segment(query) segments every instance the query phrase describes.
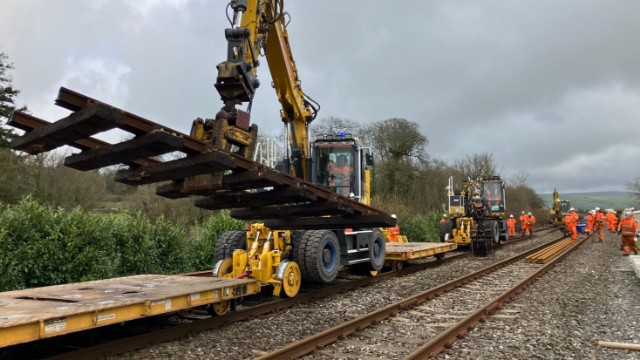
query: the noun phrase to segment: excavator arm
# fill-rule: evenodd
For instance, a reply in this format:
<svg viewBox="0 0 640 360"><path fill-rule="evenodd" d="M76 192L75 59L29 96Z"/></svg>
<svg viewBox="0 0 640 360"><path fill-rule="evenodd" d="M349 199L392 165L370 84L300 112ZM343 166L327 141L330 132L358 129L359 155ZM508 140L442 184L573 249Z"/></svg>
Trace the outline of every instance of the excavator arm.
<svg viewBox="0 0 640 360"><path fill-rule="evenodd" d="M252 99L259 84L257 77L257 68L260 63L258 58L261 53L266 57L273 81L273 85L282 108L280 114L287 130L291 151L290 162L292 166L289 172L295 176L309 180L309 125L316 116L319 106L303 93L289 43L285 22L288 14L283 10L283 0L232 0L229 4L234 16L230 17L231 27L224 32L228 42L227 60L218 65L218 74L215 86L225 104L217 118L235 118L239 114L235 106L249 102L247 113L250 113Z"/></svg>

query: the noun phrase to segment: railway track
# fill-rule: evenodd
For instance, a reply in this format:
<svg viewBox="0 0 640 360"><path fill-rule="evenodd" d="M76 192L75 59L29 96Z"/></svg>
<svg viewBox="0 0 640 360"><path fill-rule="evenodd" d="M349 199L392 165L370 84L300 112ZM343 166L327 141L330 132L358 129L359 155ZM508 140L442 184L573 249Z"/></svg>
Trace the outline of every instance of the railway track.
<svg viewBox="0 0 640 360"><path fill-rule="evenodd" d="M434 356L451 344L549 269L565 255L587 238L577 241L575 246L567 249L554 259L544 264L529 263L525 261L525 257L562 240L562 236L548 243L439 286L397 302L306 338L260 357L260 359L290 359L308 356L323 359L370 359L393 358L420 359Z"/></svg>
<svg viewBox="0 0 640 360"><path fill-rule="evenodd" d="M83 359L96 358L119 354L149 345L182 337L189 334L220 328L232 323L275 312L306 302L373 284L395 277L403 276L438 266L444 262L462 259L472 255L467 252L448 253L444 259L415 264L396 271L383 273L375 277L342 279L335 285L307 289L295 298L274 300L268 295L251 300L239 307L236 312L217 317L202 316L205 312L201 309L196 309L193 313L176 315L159 318L146 318L122 325L115 325L101 329L92 330L84 334L73 334L60 338L54 338L30 344L20 345L9 351L2 359L15 359L41 357L44 352L54 359ZM201 271L181 275L196 276L211 276L211 271ZM514 238L506 244L515 244L527 240L526 238ZM552 228L540 228L539 233Z"/></svg>

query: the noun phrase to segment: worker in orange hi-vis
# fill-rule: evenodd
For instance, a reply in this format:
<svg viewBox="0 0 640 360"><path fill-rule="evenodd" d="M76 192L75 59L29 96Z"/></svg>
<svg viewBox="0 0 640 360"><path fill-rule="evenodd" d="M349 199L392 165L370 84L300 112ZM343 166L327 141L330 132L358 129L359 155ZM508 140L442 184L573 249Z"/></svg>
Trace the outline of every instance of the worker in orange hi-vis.
<svg viewBox="0 0 640 360"><path fill-rule="evenodd" d="M389 241L392 242L398 242L398 235L400 235L400 229L398 223L397 225L397 220L396 221L395 227L391 227L387 228L387 229L389 236ZM391 218L397 219L396 215L392 213Z"/></svg>
<svg viewBox="0 0 640 360"><path fill-rule="evenodd" d="M441 217L440 223L446 223L448 220L448 216L447 214L443 214L442 219Z"/></svg>
<svg viewBox="0 0 640 360"><path fill-rule="evenodd" d="M595 217L595 213L594 210L589 210L587 217L587 223L585 231L588 233L590 233L593 229Z"/></svg>
<svg viewBox="0 0 640 360"><path fill-rule="evenodd" d="M618 220L614 210L609 210L606 215L608 230L612 232L615 232L617 227L617 222Z"/></svg>
<svg viewBox="0 0 640 360"><path fill-rule="evenodd" d="M566 232L571 234L571 238L573 239L577 239L577 222L575 218L575 217L570 214L566 214L564 218L564 223L566 228Z"/></svg>
<svg viewBox="0 0 640 360"><path fill-rule="evenodd" d="M525 211L521 211L521 216L520 214L519 218L521 229L522 236L523 238L526 234L526 227L527 229L526 222L526 216Z"/></svg>
<svg viewBox="0 0 640 360"><path fill-rule="evenodd" d="M620 221L618 234L622 234L622 243L624 254L622 255L629 256L632 249L637 256L638 248L635 241L635 237L638 231L638 226L637 221L633 218L633 214L630 210L624 213L624 218Z"/></svg>
<svg viewBox="0 0 640 360"><path fill-rule="evenodd" d="M507 221L508 233L509 236L515 236L516 234L516 221L512 213Z"/></svg>
<svg viewBox="0 0 640 360"><path fill-rule="evenodd" d="M536 219L534 215L533 216L531 212L528 212L526 219L526 223L527 227L525 233L528 236L532 238L533 236L533 227L536 221Z"/></svg>
<svg viewBox="0 0 640 360"><path fill-rule="evenodd" d="M604 214L602 210L598 207L596 207L596 212L594 220L595 229L598 231L599 240L602 241L604 240L605 218L606 219Z"/></svg>

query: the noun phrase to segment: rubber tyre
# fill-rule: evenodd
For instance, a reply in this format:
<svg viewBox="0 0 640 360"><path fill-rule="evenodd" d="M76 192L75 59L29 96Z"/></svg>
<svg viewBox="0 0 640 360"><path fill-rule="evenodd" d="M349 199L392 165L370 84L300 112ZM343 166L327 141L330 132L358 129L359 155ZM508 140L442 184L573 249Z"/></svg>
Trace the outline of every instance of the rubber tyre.
<svg viewBox="0 0 640 360"><path fill-rule="evenodd" d="M299 251L298 251L301 246L302 238L306 232L307 231L301 230L292 230L291 233L291 237L292 249L290 259L298 264L300 264L299 257Z"/></svg>
<svg viewBox="0 0 640 360"><path fill-rule="evenodd" d="M471 245L472 249L472 254L475 256L480 257L484 257L488 256L489 251L488 247L490 242L486 240L482 240L480 241L472 241Z"/></svg>
<svg viewBox="0 0 640 360"><path fill-rule="evenodd" d="M443 223L439 223L439 236L440 242L445 242L446 240L446 235L451 233L452 229L452 223L451 221L447 221Z"/></svg>
<svg viewBox="0 0 640 360"><path fill-rule="evenodd" d="M213 255L213 262L214 266L218 261L228 258L231 258L234 250L239 249L246 249L246 231L227 231L222 234L216 242L214 246Z"/></svg>
<svg viewBox="0 0 640 360"><path fill-rule="evenodd" d="M327 230L312 230L305 232L301 239L297 254L298 262L303 280L316 283L330 283L336 278L340 265L340 250L337 235L331 231Z"/></svg>
<svg viewBox="0 0 640 360"><path fill-rule="evenodd" d="M499 225L497 221L495 221L494 221L492 226L491 224L492 230L492 240L494 245L499 245L500 243L501 238Z"/></svg>

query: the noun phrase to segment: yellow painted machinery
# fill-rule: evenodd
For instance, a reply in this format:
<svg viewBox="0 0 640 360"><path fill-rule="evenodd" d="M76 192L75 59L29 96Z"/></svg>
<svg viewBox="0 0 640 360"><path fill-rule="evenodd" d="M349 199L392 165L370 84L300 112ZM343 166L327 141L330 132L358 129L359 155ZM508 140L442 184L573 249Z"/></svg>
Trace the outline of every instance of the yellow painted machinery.
<svg viewBox="0 0 640 360"><path fill-rule="evenodd" d="M566 200L560 200L558 192L556 188L554 188L553 197L553 205L550 211L550 218L549 223L555 226L564 226L564 218L565 214L568 214L571 207L570 201Z"/></svg>
<svg viewBox="0 0 640 360"><path fill-rule="evenodd" d="M259 84L257 77L258 55L265 55L272 76L274 89L282 106L280 113L289 143L286 156L278 170L333 191L333 197L343 197L365 204L370 204L370 174L373 158L355 137L345 134L329 134L316 138L310 145L308 127L316 116L319 106L303 92L289 44L286 23L288 14L283 9L283 0L231 0L228 8L232 10L231 27L224 32L228 42L227 60L217 65L218 73L215 86L225 104L214 119L197 119L193 124L191 134L195 138L213 143L215 147L250 158L255 150L258 126L249 124L251 104ZM330 200L311 206L304 204L282 208L271 206L269 211L281 218L279 230L260 223L253 224L248 231L228 232L220 236L214 250L214 276L232 278L248 277L259 280L263 285L272 285L274 295L295 297L302 281L328 283L334 280L341 265L351 266L364 273L377 273L385 263L385 237L380 229L365 221L348 220L352 209ZM218 173L195 177L186 181L184 187L190 190L205 190L218 183L223 174ZM270 214L264 209L258 212L246 208L231 211L233 217L248 220L262 220ZM299 217L314 214L345 218L339 226L326 227L321 221ZM314 195L301 189L294 189L302 200L313 200ZM213 312L219 314L228 310L224 305L217 305ZM268 199L273 206L279 202L276 195ZM248 102L246 111L235 108Z"/></svg>
<svg viewBox="0 0 640 360"><path fill-rule="evenodd" d="M478 256L485 256L492 251L493 247L503 241L508 240L508 235L505 218L505 191L504 182L498 175L487 178L480 177L464 181L462 188L459 192L454 190L453 178L449 177L448 192L448 221L440 223L440 241L445 242L453 242L459 245L469 245L473 253Z"/></svg>

